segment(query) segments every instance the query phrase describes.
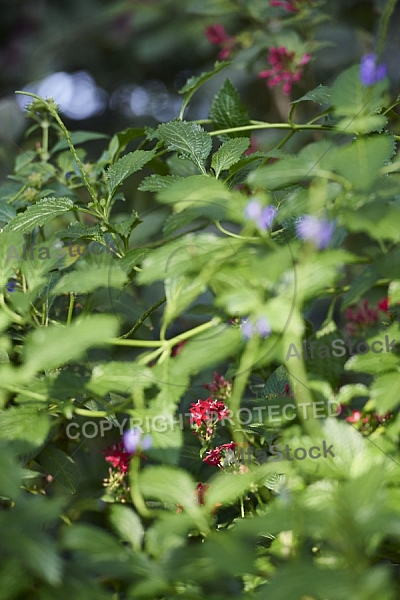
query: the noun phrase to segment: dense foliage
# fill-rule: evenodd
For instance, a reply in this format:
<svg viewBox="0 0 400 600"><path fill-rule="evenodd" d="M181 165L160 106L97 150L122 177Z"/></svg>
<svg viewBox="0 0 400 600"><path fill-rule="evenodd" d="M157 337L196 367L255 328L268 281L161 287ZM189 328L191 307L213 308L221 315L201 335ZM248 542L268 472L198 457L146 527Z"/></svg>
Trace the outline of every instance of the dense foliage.
<svg viewBox="0 0 400 600"><path fill-rule="evenodd" d="M330 86L320 85L291 101L319 46L310 33L325 17L318 1L257 2L247 2L248 26L234 35L218 22L209 24L205 36L220 54L214 68L189 79L181 89L182 107L176 119L154 127L128 128L110 137L85 131L68 131L55 101L30 94L28 148L19 154L0 198L0 448L0 600L203 599L240 598L286 600L395 600L399 593L399 424L400 210L397 100L391 97L386 67L381 58L389 18L396 2L389 0L383 14L376 51L339 74ZM287 118L275 123L253 119L231 79L225 78L211 102L207 119L188 118L192 98L231 67L254 69L276 91ZM245 3L229 1L200 3L212 17ZM264 147L254 133L272 130L285 132L273 147ZM104 148L95 160L87 151L93 140ZM299 136L298 151L287 148Z"/></svg>

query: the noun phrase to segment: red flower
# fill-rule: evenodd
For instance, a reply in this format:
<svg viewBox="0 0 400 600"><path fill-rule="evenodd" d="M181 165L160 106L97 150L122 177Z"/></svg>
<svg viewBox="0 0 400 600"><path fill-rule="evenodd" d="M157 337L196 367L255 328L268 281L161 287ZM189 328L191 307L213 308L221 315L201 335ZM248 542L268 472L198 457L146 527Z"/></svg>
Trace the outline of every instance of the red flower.
<svg viewBox="0 0 400 600"><path fill-rule="evenodd" d="M114 444L110 450L109 445L103 453L107 462L111 463L113 467L118 469L123 474L128 472L129 468L129 464L132 454L126 451L122 443Z"/></svg>
<svg viewBox="0 0 400 600"><path fill-rule="evenodd" d="M296 60L294 52L289 52L287 48L283 47L272 47L269 52L268 60L272 68L259 73L259 78L268 78L267 84L270 89L284 82L282 90L286 95L290 94L292 84L299 81L303 73L303 67L311 60L311 55L306 52L300 60Z"/></svg>
<svg viewBox="0 0 400 600"><path fill-rule="evenodd" d="M379 310L383 312L388 312L389 306L389 298L385 297L378 304L376 309L370 307L367 299L366 298L357 309L349 308L346 310L345 315L348 321L346 328L350 334L354 334L363 329L377 323L379 319Z"/></svg>
<svg viewBox="0 0 400 600"><path fill-rule="evenodd" d="M384 297L378 304L378 308L383 312L388 312L389 310L389 299L388 297Z"/></svg>
<svg viewBox="0 0 400 600"><path fill-rule="evenodd" d="M209 42L214 45L218 45L223 46L219 54L219 57L222 61L228 58L232 51L236 42L235 38L228 35L225 30L224 26L220 24L214 24L206 27L205 34Z"/></svg>
<svg viewBox="0 0 400 600"><path fill-rule="evenodd" d="M227 450L233 450L237 444L234 442L229 442L231 443L224 444L220 446L213 449L208 450L207 455L202 461L213 466L221 467L222 462L224 457Z"/></svg>
<svg viewBox="0 0 400 600"><path fill-rule="evenodd" d="M189 411L192 415L189 421L191 423L195 423L199 427L206 423L208 427L210 423L222 420L228 416L228 408L222 401L214 400L211 397L205 400L198 399L197 403L192 403ZM212 419L216 416L216 421Z"/></svg>

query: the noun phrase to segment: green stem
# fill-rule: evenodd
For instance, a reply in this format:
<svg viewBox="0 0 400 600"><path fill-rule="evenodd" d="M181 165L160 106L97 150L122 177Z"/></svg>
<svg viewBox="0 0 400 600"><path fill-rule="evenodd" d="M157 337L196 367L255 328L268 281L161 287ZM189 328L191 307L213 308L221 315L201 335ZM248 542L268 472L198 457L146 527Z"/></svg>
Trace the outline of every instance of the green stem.
<svg viewBox="0 0 400 600"><path fill-rule="evenodd" d="M141 325L151 314L153 312L166 301L166 297L165 296L159 300L154 304L142 315L129 332L119 337L122 339L125 339L129 337L134 334Z"/></svg>
<svg viewBox="0 0 400 600"><path fill-rule="evenodd" d="M74 305L75 301L75 297L74 293L70 293L69 304L67 320L67 326L71 324L73 313Z"/></svg>
<svg viewBox="0 0 400 600"><path fill-rule="evenodd" d="M240 443L243 441L243 437L242 428L236 420L237 414L239 410L242 397L244 393L251 370L255 363L259 345L259 340L257 336L253 336L249 341L246 346L241 358L238 370L238 374L235 378L232 390L232 394L229 403L229 407L232 412L231 420L233 421L233 426L231 425L232 436L235 442Z"/></svg>
<svg viewBox="0 0 400 600"><path fill-rule="evenodd" d="M23 324L23 318L8 307L5 301L4 294L0 292L0 305L3 309L6 314L16 322L21 324L22 322Z"/></svg>
<svg viewBox="0 0 400 600"><path fill-rule="evenodd" d="M329 126L315 125L307 125L309 124L301 125L292 125L284 123L265 123L258 125L255 124L225 129L209 132L209 135L213 136L217 136L230 133L244 131L248 131L262 129L278 129L298 131L315 130L337 132L335 128ZM346 133L344 130L339 133ZM348 135L355 135L349 132Z"/></svg>
<svg viewBox="0 0 400 600"><path fill-rule="evenodd" d="M80 171L86 187L93 201L97 204L97 197L88 179L86 172L82 163L73 145L69 132L62 121L57 112L47 101L35 94L29 92L21 91L17 91L14 93L28 96L36 99L44 104L49 112L57 122L63 132L69 146L71 152L77 164Z"/></svg>
<svg viewBox="0 0 400 600"><path fill-rule="evenodd" d="M386 38L387 30L389 25L389 21L392 14L397 3L397 0L388 0L385 6L380 23L378 34L377 51L377 63L378 65L383 52Z"/></svg>

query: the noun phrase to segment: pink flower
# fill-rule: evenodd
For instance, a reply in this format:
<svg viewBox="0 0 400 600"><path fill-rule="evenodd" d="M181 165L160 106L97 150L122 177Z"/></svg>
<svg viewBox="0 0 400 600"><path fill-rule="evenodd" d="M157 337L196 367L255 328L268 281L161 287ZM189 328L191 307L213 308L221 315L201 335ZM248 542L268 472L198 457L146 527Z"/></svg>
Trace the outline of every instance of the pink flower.
<svg viewBox="0 0 400 600"><path fill-rule="evenodd" d="M345 420L350 423L356 423L360 421L360 419L363 423L368 422L368 417L361 419L362 415L362 413L361 412L357 410L353 410L351 416L347 417L346 418Z"/></svg>
<svg viewBox="0 0 400 600"><path fill-rule="evenodd" d="M218 45L222 46L219 55L219 59L223 60L227 59L230 55L235 45L236 41L234 37L228 35L225 30L224 26L220 24L214 24L206 27L205 34L209 42L214 45Z"/></svg>
<svg viewBox="0 0 400 600"><path fill-rule="evenodd" d="M272 47L269 52L268 60L272 68L259 73L259 77L268 79L267 86L271 88L276 86L283 82L283 91L287 96L291 91L292 84L299 81L303 73L303 68L310 60L312 56L308 53L304 54L300 60L296 60L294 52L289 52L288 49L283 47Z"/></svg>

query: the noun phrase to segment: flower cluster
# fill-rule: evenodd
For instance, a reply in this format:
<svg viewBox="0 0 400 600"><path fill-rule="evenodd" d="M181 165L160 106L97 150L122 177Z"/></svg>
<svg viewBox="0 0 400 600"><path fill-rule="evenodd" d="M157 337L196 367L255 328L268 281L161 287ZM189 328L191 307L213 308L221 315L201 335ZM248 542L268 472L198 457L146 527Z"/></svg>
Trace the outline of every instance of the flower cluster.
<svg viewBox="0 0 400 600"><path fill-rule="evenodd" d="M247 205L244 212L246 217L250 220L254 221L260 230L266 230L270 229L275 218L277 214L277 211L275 207L271 205L269 205L263 208L260 202L254 197Z"/></svg>
<svg viewBox="0 0 400 600"><path fill-rule="evenodd" d="M129 468L130 460L134 454L138 454L140 457L145 458L140 452L141 449L145 450L150 448L152 444L152 439L150 435L145 435L142 440L142 431L136 427L125 432L123 436L123 441L110 447L109 445L103 453L105 456L105 460L113 466L109 468L109 477L103 480L103 485L114 498L115 501L125 503L129 498L129 493L130 489L126 481Z"/></svg>
<svg viewBox="0 0 400 600"><path fill-rule="evenodd" d="M312 56L308 53L304 54L299 61L296 57L295 52L290 52L287 48L283 47L272 47L269 52L268 60L272 68L259 72L259 77L268 79L267 86L271 88L276 86L283 82L283 94L290 95L292 84L300 80L303 73L303 68L310 60Z"/></svg>
<svg viewBox="0 0 400 600"><path fill-rule="evenodd" d="M191 415L189 422L193 425L194 433L206 442L208 442L213 436L216 424L228 416L228 408L221 400L213 400L211 397L205 400L198 399L197 403L192 403L189 411Z"/></svg>
<svg viewBox="0 0 400 600"><path fill-rule="evenodd" d="M351 414L344 419L351 424L364 435L368 435L375 431L379 426L384 425L393 417L393 413L389 412L382 416L381 416L376 413L366 413L365 415L359 410L352 410ZM343 407L346 409L348 407Z"/></svg>
<svg viewBox="0 0 400 600"><path fill-rule="evenodd" d="M132 454L132 453L127 451L122 443L114 444L111 449L109 445L103 453L106 461L112 464L113 468L116 468L120 473L124 474L128 472L129 468L129 464Z"/></svg>
<svg viewBox="0 0 400 600"><path fill-rule="evenodd" d="M319 219L313 216L302 216L296 226L297 235L303 240L313 242L318 249L324 249L329 245L335 228L335 223L324 219Z"/></svg>
<svg viewBox="0 0 400 600"><path fill-rule="evenodd" d="M235 45L236 41L234 37L228 35L225 30L224 26L220 24L214 24L207 27L205 31L205 34L208 40L212 44L221 46L221 49L219 53L219 58L223 60L227 59L230 55Z"/></svg>
<svg viewBox="0 0 400 600"><path fill-rule="evenodd" d="M356 310L352 308L348 308L345 313L347 321L346 326L347 331L352 335L354 335L364 329L374 325L379 321L379 311L387 313L389 308L389 298L384 298L378 303L377 308L371 308L367 299L364 300L360 306Z"/></svg>
<svg viewBox="0 0 400 600"><path fill-rule="evenodd" d="M227 452L233 451L237 444L234 442L229 443L218 446L214 449L208 449L206 456L203 460L207 464L221 468L224 461L226 457Z"/></svg>
<svg viewBox="0 0 400 600"><path fill-rule="evenodd" d="M231 395L232 391L232 383L224 378L224 376L220 375L216 372L214 372L214 376L212 384L203 384L203 387L212 393L213 397L221 401L225 401L229 399Z"/></svg>
<svg viewBox="0 0 400 600"><path fill-rule="evenodd" d="M368 54L363 57L361 61L360 68L360 74L359 74L361 83L366 86L370 86L375 84L379 82L385 78L387 74L387 69L386 65L382 63L377 66L377 58L376 54Z"/></svg>

